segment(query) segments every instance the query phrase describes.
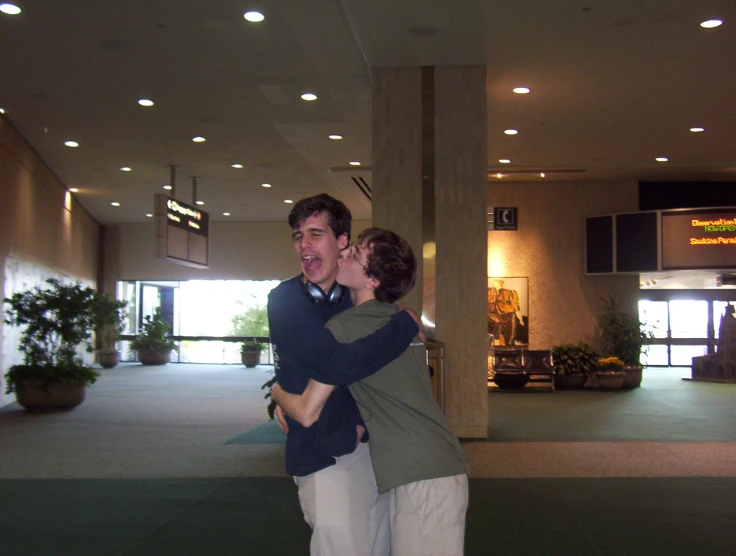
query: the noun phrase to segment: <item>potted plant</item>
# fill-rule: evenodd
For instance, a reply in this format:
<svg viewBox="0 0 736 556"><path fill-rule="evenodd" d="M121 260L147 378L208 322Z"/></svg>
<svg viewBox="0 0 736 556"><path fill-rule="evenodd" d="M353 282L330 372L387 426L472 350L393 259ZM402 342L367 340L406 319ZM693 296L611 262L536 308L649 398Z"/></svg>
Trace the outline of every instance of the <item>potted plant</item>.
<svg viewBox="0 0 736 556"><path fill-rule="evenodd" d="M99 374L82 360L77 351L80 346L92 353L91 339L94 322L94 303L97 295L91 288L78 284L64 284L59 280L51 278L45 281L49 287L44 289L38 286L4 299L7 325L23 326L19 348L23 355L23 363L11 366L5 377L7 381L7 393L15 392L18 404L30 411L55 411L72 409L84 401L87 386L95 382Z"/></svg>
<svg viewBox="0 0 736 556"><path fill-rule="evenodd" d="M249 339L245 340L241 348L241 358L243 365L249 368L257 366L260 362L261 353L265 348L266 345L254 339Z"/></svg>
<svg viewBox="0 0 736 556"><path fill-rule="evenodd" d="M170 326L161 315L160 308L156 308L152 316L145 316L142 328L142 332L135 337L130 343L130 347L137 352L138 360L144 365L164 365L168 363L170 359L170 352L175 348L175 342L170 336Z"/></svg>
<svg viewBox="0 0 736 556"><path fill-rule="evenodd" d="M125 309L128 303L113 299L104 293L96 296L94 307L95 324L97 341L99 348L96 353L97 363L104 368L113 368L120 362L120 354L115 345L120 335L124 332L127 315Z"/></svg>
<svg viewBox="0 0 736 556"><path fill-rule="evenodd" d="M598 353L587 343L580 341L576 344L563 344L552 347L552 353L554 362L555 376L555 388L582 388L586 382L587 379L595 373L597 367Z"/></svg>
<svg viewBox="0 0 736 556"><path fill-rule="evenodd" d="M598 359L598 364L595 373L598 384L601 388L608 390L616 390L622 388L625 376L624 368L624 364L622 360L615 356Z"/></svg>
<svg viewBox="0 0 736 556"><path fill-rule="evenodd" d="M603 309L599 321L599 325L605 345L605 352L623 361L625 374L623 388L631 389L641 385L643 367L640 363L641 354L646 350L647 340L651 338L651 334L637 316L633 316L622 310L617 299L612 295L607 298L601 298Z"/></svg>

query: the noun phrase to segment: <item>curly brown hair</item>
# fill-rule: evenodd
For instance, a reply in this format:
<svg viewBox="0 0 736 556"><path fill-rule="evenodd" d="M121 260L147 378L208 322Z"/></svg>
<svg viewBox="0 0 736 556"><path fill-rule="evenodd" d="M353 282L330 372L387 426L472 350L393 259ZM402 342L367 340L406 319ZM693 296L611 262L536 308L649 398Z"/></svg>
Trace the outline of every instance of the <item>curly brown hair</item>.
<svg viewBox="0 0 736 556"><path fill-rule="evenodd" d="M293 232L298 229L306 219L324 212L328 213L328 223L336 238L338 238L345 233L348 240L350 240L352 216L350 211L344 203L336 199L325 193L322 193L317 195L301 199L295 204L290 213L288 218L288 222Z"/></svg>
<svg viewBox="0 0 736 556"><path fill-rule="evenodd" d="M371 250L367 257L365 272L367 276L374 278L380 282L380 286L373 291L377 301L393 303L408 293L415 285L417 274L417 261L409 243L394 232L376 227L372 227L361 232L357 240L361 244L366 243Z"/></svg>

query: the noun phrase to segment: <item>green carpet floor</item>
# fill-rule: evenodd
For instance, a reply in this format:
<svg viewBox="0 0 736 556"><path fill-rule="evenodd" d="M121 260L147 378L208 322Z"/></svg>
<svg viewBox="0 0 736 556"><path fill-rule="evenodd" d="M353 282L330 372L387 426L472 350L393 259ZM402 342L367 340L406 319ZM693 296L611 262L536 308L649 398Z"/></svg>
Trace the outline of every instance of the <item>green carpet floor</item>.
<svg viewBox="0 0 736 556"><path fill-rule="evenodd" d="M280 430L276 421L274 420L262 424L226 442L226 444L253 444L276 443L285 443L286 439L286 435Z"/></svg>
<svg viewBox="0 0 736 556"><path fill-rule="evenodd" d="M291 479L257 478L154 480L0 480L0 499L4 500L0 536L0 553L4 556L102 555L129 556L196 555L307 555L310 532L296 503L296 487ZM736 548L735 508L736 504L736 483L733 479L699 478L691 479L573 479L557 480L471 479L471 501L467 519L466 554L470 556L498 555L539 556L628 556L639 555L688 556L733 556Z"/></svg>

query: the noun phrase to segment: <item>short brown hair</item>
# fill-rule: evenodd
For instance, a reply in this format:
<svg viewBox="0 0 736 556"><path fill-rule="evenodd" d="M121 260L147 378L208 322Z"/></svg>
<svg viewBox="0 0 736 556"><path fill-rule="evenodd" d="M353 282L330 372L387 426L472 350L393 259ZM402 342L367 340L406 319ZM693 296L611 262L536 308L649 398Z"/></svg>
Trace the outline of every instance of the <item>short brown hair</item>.
<svg viewBox="0 0 736 556"><path fill-rule="evenodd" d="M297 202L292 209L288 218L288 222L292 230L298 229L306 219L320 214L325 211L328 215L328 223L336 238L338 238L345 233L349 242L350 238L352 216L350 211L344 203L336 199L325 193L323 193L310 197L304 198Z"/></svg>
<svg viewBox="0 0 736 556"><path fill-rule="evenodd" d="M417 261L409 243L394 232L376 227L365 229L359 236L357 241L361 244L365 243L372 249L367 257L365 272L367 276L374 278L380 282L380 286L373 291L377 301L393 303L408 293L415 285L417 273Z"/></svg>

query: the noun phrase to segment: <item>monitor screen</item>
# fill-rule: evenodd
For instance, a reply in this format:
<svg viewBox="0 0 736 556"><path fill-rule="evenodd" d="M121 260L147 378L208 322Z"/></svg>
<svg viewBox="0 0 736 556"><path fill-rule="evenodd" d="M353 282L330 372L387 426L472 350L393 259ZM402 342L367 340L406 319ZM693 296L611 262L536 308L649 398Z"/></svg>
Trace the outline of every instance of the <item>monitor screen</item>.
<svg viewBox="0 0 736 556"><path fill-rule="evenodd" d="M723 269L736 268L736 208L730 209L696 210L692 211L663 211L661 220L662 234L662 270L695 269Z"/></svg>

